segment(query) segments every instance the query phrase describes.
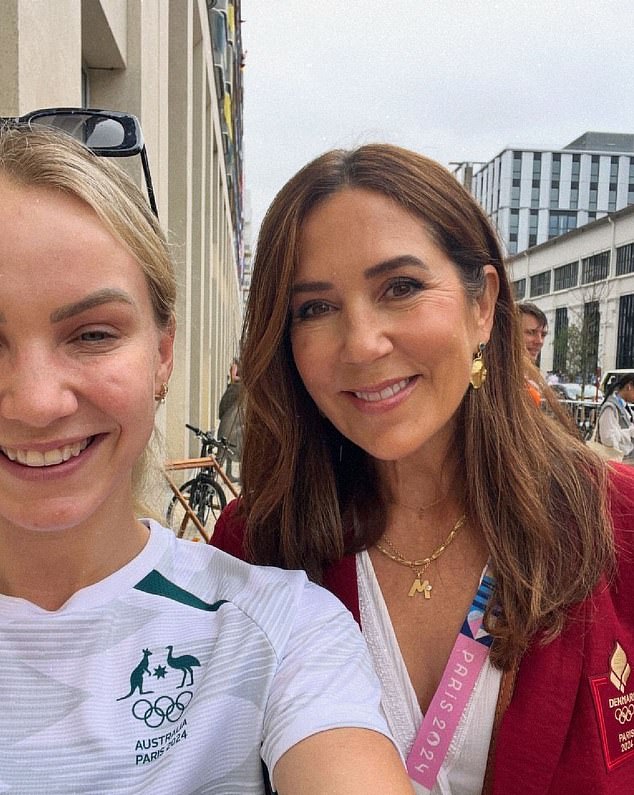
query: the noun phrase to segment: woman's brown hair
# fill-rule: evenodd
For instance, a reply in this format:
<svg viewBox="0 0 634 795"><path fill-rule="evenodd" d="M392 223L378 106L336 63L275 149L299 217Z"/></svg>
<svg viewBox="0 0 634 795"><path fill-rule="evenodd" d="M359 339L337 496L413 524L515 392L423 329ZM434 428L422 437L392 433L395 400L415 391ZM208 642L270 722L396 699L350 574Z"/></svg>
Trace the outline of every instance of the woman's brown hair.
<svg viewBox="0 0 634 795"><path fill-rule="evenodd" d="M610 572L613 562L612 530L607 510L605 466L556 419L537 409L525 386L524 355L515 306L497 238L480 206L444 167L418 154L383 143L348 151L330 151L308 164L283 187L267 212L260 231L242 341L241 364L247 402L242 473L247 553L253 562L305 569L313 580L320 581L324 568L345 555L371 546L384 531L385 509L371 458L344 437L321 415L306 391L294 365L289 339L289 306L303 223L316 205L343 188L363 188L386 196L417 218L459 270L467 295L475 298L483 287L483 266L493 264L500 283L493 330L485 352L489 378L479 391L468 388L459 411L456 447L465 482L464 504L472 522L482 530L496 574L496 591L486 619L495 637L491 661L507 668L538 632L545 641L561 632L567 607L586 598L602 575Z"/></svg>

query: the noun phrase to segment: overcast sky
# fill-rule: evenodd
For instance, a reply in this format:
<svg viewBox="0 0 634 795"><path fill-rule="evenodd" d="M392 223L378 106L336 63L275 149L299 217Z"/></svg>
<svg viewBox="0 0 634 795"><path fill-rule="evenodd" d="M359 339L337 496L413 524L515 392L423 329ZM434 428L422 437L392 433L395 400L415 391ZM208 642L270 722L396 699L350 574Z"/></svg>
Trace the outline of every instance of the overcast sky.
<svg viewBox="0 0 634 795"><path fill-rule="evenodd" d="M245 89L245 185L251 199L254 236L268 204L285 181L309 160L328 149L378 141L395 143L421 152L447 165L450 161L489 160L507 146L561 148L587 130L634 133L634 2L628 0L323 0L242 0L243 45L246 50Z"/></svg>

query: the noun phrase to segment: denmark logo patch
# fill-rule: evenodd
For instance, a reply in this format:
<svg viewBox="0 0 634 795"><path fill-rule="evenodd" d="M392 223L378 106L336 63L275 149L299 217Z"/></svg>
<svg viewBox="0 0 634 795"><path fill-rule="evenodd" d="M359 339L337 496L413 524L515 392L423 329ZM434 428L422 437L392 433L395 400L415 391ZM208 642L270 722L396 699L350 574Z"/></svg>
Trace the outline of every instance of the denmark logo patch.
<svg viewBox="0 0 634 795"><path fill-rule="evenodd" d="M621 764L634 756L634 677L631 677L631 666L625 651L617 640L609 661L609 671L603 675L589 677L595 707L597 715L604 757L608 771Z"/></svg>

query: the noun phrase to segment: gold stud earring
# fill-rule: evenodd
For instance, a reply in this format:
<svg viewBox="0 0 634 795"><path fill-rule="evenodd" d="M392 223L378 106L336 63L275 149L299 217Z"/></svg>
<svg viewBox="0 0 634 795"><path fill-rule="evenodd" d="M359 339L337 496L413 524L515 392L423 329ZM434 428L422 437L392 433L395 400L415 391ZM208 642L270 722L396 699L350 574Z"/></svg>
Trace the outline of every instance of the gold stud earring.
<svg viewBox="0 0 634 795"><path fill-rule="evenodd" d="M166 397L168 393L169 386L166 382L162 383L158 393L154 396L156 402L161 403L165 403Z"/></svg>
<svg viewBox="0 0 634 795"><path fill-rule="evenodd" d="M477 351L473 358L470 377L470 382L473 388L476 390L481 388L485 381L487 376L487 369L485 365L483 354L485 347L485 343L480 343Z"/></svg>

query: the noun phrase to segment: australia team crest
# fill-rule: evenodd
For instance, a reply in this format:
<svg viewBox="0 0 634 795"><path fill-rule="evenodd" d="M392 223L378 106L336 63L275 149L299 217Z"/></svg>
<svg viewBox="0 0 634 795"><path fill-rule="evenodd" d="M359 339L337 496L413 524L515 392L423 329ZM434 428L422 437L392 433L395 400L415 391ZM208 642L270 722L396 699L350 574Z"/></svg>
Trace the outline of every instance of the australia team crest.
<svg viewBox="0 0 634 795"><path fill-rule="evenodd" d="M199 659L191 654L175 653L173 645L158 650L142 649L139 660L130 673L128 691L117 698L117 702L126 702L141 734L136 741L135 748L136 765L144 765L155 761L160 758L172 747L187 738L187 722L185 712L192 698L196 669L201 666Z"/></svg>

